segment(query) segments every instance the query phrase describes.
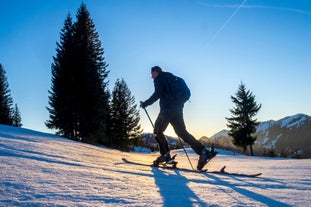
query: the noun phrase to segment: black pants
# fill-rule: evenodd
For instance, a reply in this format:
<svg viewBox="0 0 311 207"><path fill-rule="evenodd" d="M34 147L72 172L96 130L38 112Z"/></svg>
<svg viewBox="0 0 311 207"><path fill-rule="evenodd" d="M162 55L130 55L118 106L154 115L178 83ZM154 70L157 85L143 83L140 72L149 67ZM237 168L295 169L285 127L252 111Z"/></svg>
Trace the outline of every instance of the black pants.
<svg viewBox="0 0 311 207"><path fill-rule="evenodd" d="M155 123L154 134L155 132L156 137L155 137L160 149L160 154L163 155L168 152L169 152L169 149L167 141L164 135L164 132L169 124L173 125L174 130L178 137L182 138L185 142L189 144L194 151L199 155L204 147L201 143L192 136L186 129L186 128L183 117L183 111L182 109L180 110L175 110L160 112Z"/></svg>

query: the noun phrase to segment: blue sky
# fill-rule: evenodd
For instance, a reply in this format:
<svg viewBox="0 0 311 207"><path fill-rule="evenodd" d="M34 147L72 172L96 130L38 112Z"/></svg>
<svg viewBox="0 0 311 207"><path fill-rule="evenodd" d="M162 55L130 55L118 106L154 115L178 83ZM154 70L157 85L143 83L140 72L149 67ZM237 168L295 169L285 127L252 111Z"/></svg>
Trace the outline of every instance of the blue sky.
<svg viewBox="0 0 311 207"><path fill-rule="evenodd" d="M117 78L124 78L137 102L147 99L153 93L153 84L150 74L150 68L157 64L166 70L184 78L191 89L192 94L191 103L187 103L184 110L187 129L198 138L205 136L209 137L227 127L225 117L231 117L229 110L234 106L229 96L235 95L241 80L256 97L256 101L263 105L256 117L258 121L275 120L298 113L311 114L311 57L311 3L307 0L284 0L280 1L256 0L132 0L84 0L96 27L105 52L105 59L109 66L110 73L108 77L111 90ZM44 123L48 118L48 91L51 85L51 65L61 30L68 12L75 18L76 12L82 1L72 0L35 1L1 0L0 15L0 62L5 69L14 102L18 104L22 117L23 127L41 131L49 132ZM141 109L141 123L146 132L152 131L150 123ZM159 110L158 102L146 109L154 120ZM174 134L170 127L166 134Z"/></svg>

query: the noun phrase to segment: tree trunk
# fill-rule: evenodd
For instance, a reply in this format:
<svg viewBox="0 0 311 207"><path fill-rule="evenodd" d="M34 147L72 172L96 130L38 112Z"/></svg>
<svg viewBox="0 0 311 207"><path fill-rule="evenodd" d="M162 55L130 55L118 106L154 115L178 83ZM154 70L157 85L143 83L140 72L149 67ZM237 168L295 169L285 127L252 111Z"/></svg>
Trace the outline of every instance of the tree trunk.
<svg viewBox="0 0 311 207"><path fill-rule="evenodd" d="M254 155L252 144L250 144L250 150L251 156L255 156Z"/></svg>

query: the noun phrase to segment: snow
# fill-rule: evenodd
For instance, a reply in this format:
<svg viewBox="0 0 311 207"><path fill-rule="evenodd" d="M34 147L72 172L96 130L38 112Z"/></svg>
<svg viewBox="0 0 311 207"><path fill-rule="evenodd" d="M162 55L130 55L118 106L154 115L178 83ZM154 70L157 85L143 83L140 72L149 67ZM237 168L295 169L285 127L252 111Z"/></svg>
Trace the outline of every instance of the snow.
<svg viewBox="0 0 311 207"><path fill-rule="evenodd" d="M268 130L275 122L276 121L270 120L268 121L259 123L258 127L257 128L257 132L263 131L264 132Z"/></svg>
<svg viewBox="0 0 311 207"><path fill-rule="evenodd" d="M221 130L221 131L215 134L211 137L211 139L215 139L216 137L227 136L228 136L228 130Z"/></svg>
<svg viewBox="0 0 311 207"><path fill-rule="evenodd" d="M89 145L72 141L52 135L19 128L0 125L0 206L167 206L309 206L311 202L311 163L309 159L301 160L258 157L250 157L219 150L219 155L208 164L209 170L218 170L225 164L227 171L239 173L254 173L263 172L262 176L254 178L174 171L127 164L120 159L124 157L130 160L146 163L150 163L159 154L155 153L127 153L103 147ZM182 149L172 152L177 154L178 166L190 168L189 164ZM192 162L196 166L197 158L191 149L187 149Z"/></svg>
<svg viewBox="0 0 311 207"><path fill-rule="evenodd" d="M303 122L308 119L307 118L305 115L301 114L295 114L297 115L290 116L280 120L281 124L281 127L287 127L289 128L294 126L298 126Z"/></svg>

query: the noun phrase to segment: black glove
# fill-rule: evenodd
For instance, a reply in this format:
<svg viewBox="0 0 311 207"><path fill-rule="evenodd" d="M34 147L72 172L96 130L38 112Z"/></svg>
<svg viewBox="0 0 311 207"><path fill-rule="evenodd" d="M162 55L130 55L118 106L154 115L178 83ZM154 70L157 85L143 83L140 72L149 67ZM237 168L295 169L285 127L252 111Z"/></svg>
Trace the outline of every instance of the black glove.
<svg viewBox="0 0 311 207"><path fill-rule="evenodd" d="M144 104L146 103L141 101L140 103L140 107L143 108L144 108L148 105Z"/></svg>

